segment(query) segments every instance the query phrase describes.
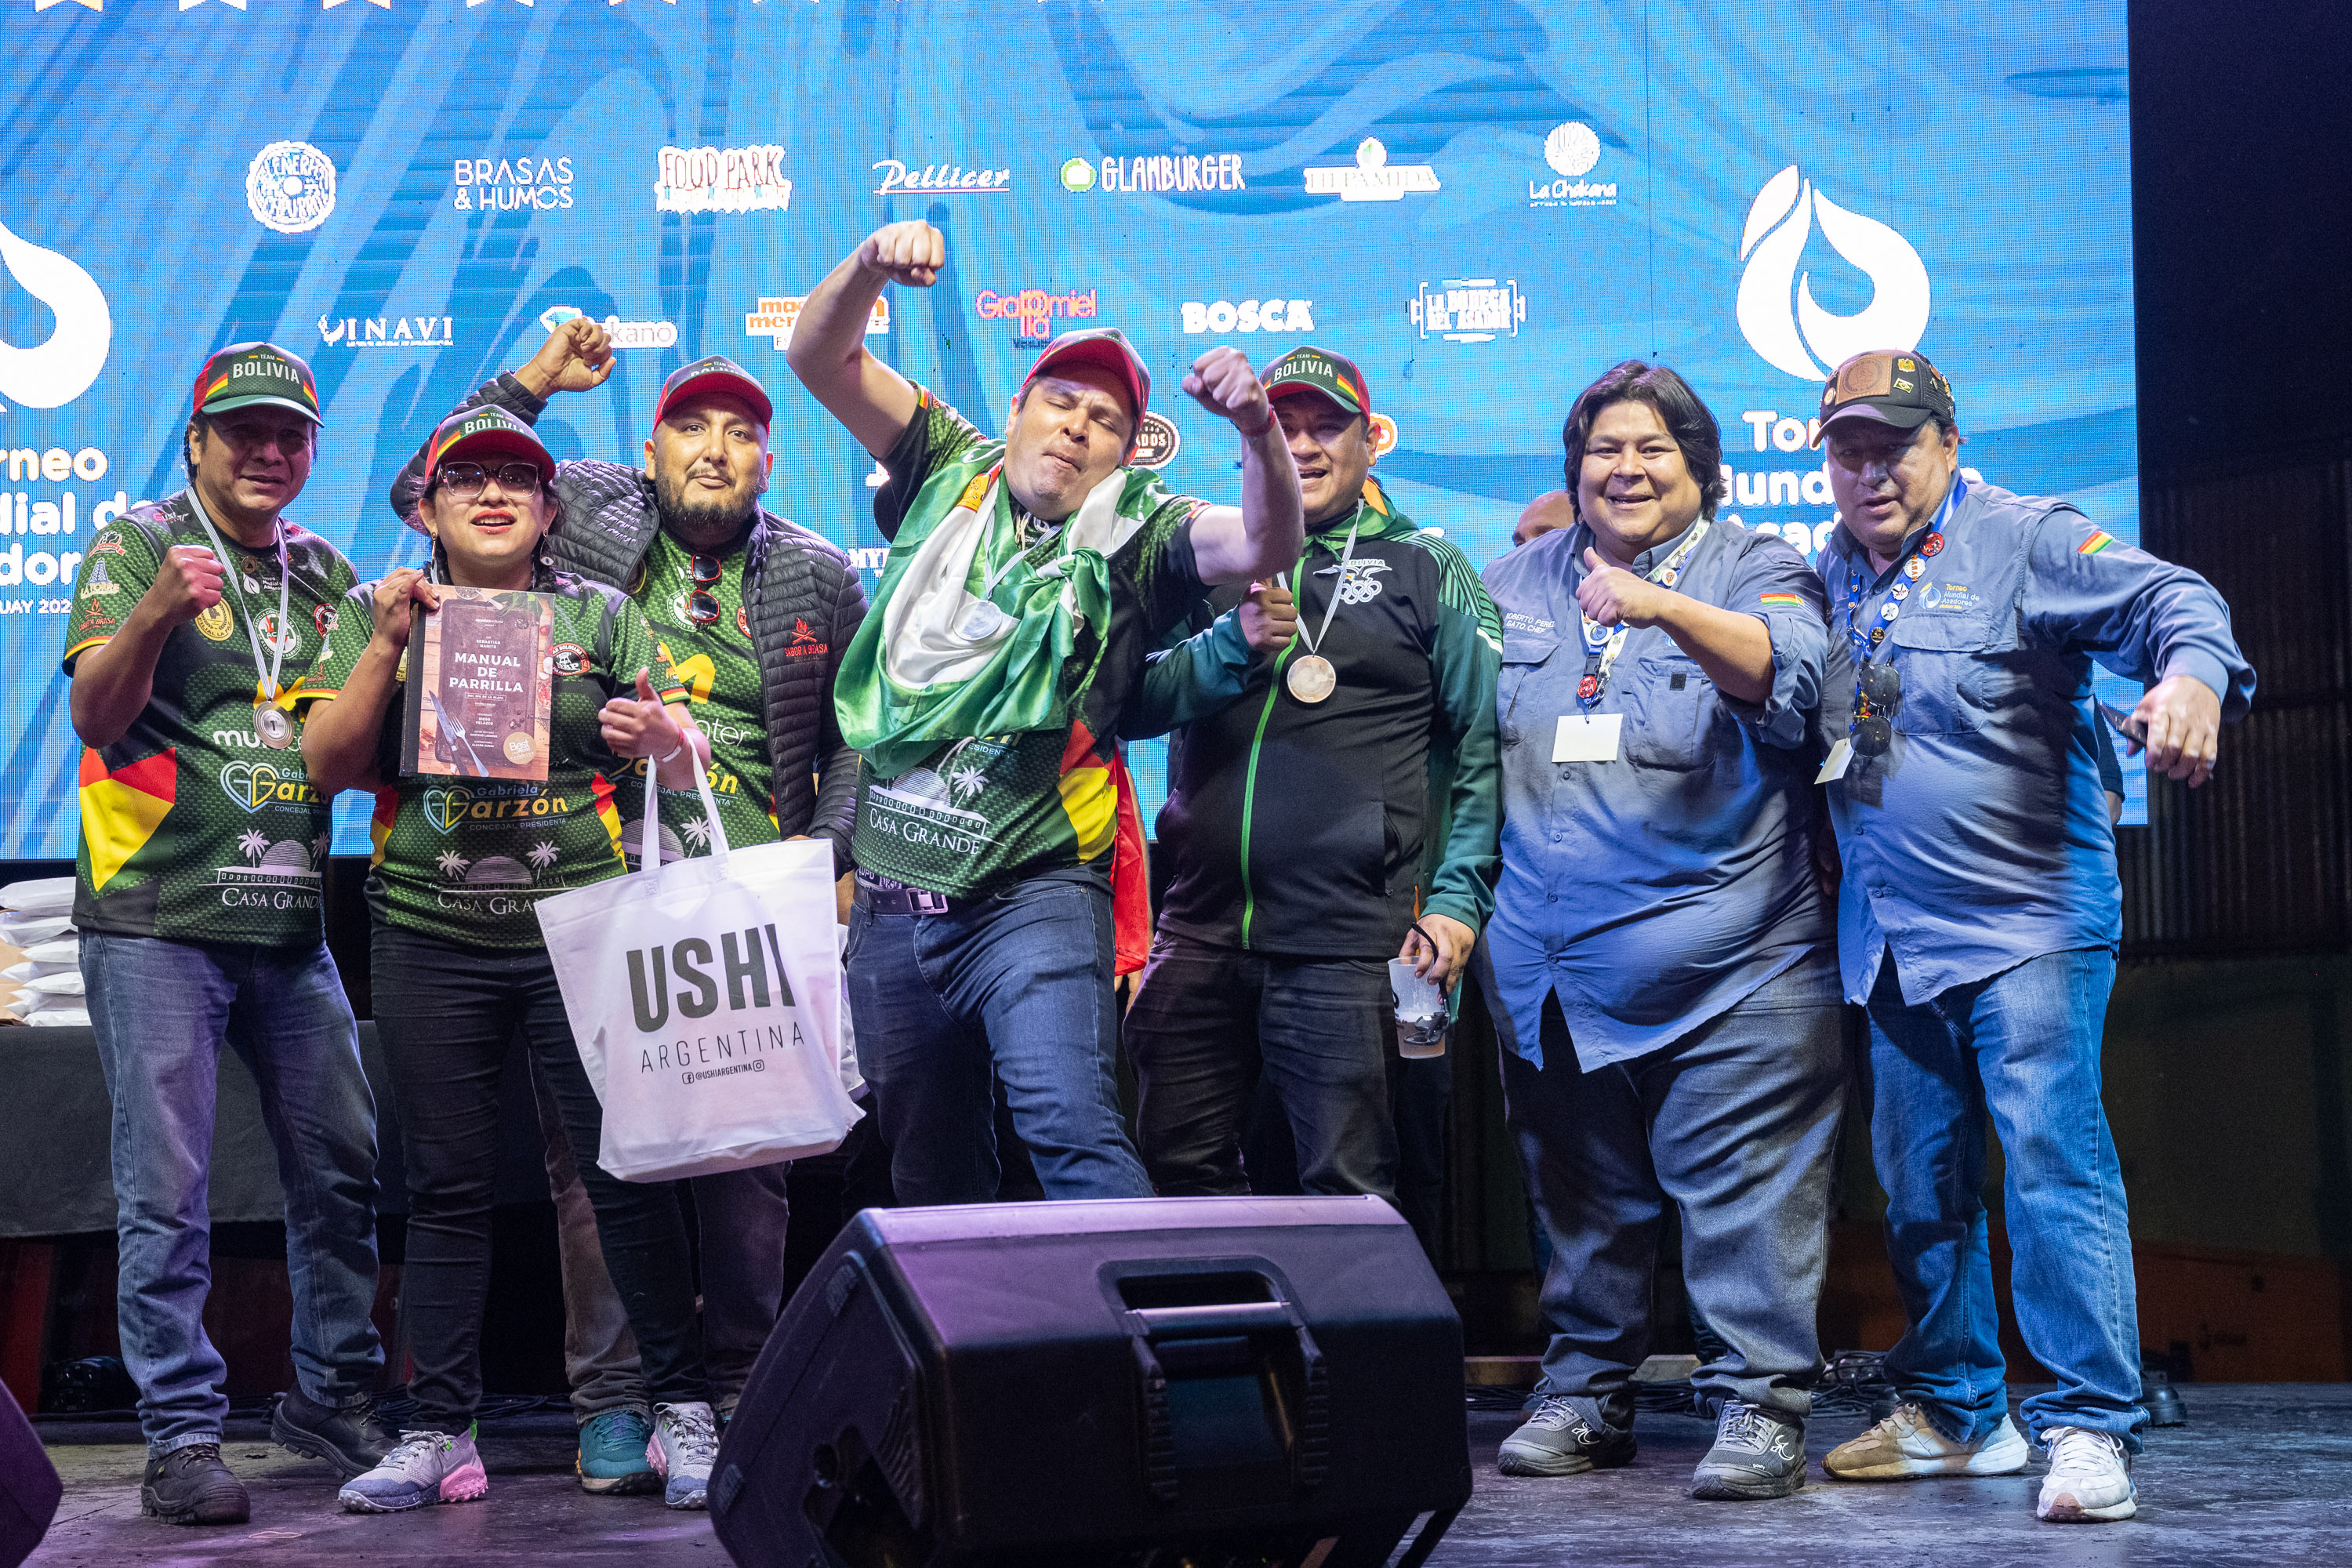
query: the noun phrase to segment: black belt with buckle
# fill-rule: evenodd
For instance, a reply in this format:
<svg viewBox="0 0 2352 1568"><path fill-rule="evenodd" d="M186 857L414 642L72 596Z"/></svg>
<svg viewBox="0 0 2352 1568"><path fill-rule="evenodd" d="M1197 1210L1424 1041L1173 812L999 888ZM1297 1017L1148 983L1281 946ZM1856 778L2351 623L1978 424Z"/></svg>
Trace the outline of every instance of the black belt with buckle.
<svg viewBox="0 0 2352 1568"><path fill-rule="evenodd" d="M910 887L886 877L860 869L856 875L856 896L876 915L935 915L954 912L960 902L936 891Z"/></svg>

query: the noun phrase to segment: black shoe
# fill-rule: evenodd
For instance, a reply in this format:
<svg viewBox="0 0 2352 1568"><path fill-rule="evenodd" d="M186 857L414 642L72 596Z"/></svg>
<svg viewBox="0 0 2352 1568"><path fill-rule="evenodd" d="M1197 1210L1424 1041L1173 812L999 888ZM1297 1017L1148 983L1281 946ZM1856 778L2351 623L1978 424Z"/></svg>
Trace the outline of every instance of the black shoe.
<svg viewBox="0 0 2352 1568"><path fill-rule="evenodd" d="M383 1421L373 1399L360 1405L344 1409L329 1408L310 1399L297 1387L281 1397L272 1417L270 1439L299 1454L325 1460L336 1468L339 1479L350 1480L375 1468L399 1442L399 1435Z"/></svg>
<svg viewBox="0 0 2352 1568"><path fill-rule="evenodd" d="M141 1496L142 1512L172 1524L230 1524L248 1521L251 1508L247 1489L222 1461L217 1442L204 1442L183 1447L160 1458L151 1458L145 1469Z"/></svg>
<svg viewBox="0 0 2352 1568"><path fill-rule="evenodd" d="M1719 1500L1757 1500L1790 1496L1805 1486L1806 1462L1802 1424L1777 1416L1737 1399L1726 1399L1719 1415L1717 1438L1695 1470L1691 1495L1696 1499Z"/></svg>
<svg viewBox="0 0 2352 1568"><path fill-rule="evenodd" d="M1636 1443L1632 1432L1591 1426L1565 1396L1547 1396L1530 1416L1500 1445L1497 1466L1503 1475L1524 1477L1559 1477L1627 1465L1635 1458Z"/></svg>

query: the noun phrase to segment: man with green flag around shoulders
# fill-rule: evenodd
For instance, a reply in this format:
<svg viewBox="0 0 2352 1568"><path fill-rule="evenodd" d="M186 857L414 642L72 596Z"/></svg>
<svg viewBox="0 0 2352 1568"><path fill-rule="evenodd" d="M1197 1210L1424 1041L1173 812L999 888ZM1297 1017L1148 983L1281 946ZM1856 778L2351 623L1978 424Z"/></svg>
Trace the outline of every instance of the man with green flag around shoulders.
<svg viewBox="0 0 2352 1568"><path fill-rule="evenodd" d="M930 288L946 260L943 237L926 222L881 227L809 294L787 363L889 475L876 513L892 545L873 608L844 657L835 693L842 733L862 756L852 851L858 868L847 968L862 1071L875 1087L898 1200L914 1205L990 1201L997 1190L992 1084L997 1079L1049 1198L1146 1197L1151 1190L1120 1121L1115 1090L1115 969L1124 950L1139 958L1148 916L1140 829L1115 735L1145 657L1214 584L1245 583L1290 565L1303 540L1297 473L1263 388L1241 353L1220 347L1196 360L1183 389L1243 435L1243 504L1238 509L1169 494L1152 472L1126 466L1149 399L1150 374L1122 334L1103 328L1063 334L1040 354L1013 401L1005 438L995 441L864 349L865 323L886 282Z"/></svg>

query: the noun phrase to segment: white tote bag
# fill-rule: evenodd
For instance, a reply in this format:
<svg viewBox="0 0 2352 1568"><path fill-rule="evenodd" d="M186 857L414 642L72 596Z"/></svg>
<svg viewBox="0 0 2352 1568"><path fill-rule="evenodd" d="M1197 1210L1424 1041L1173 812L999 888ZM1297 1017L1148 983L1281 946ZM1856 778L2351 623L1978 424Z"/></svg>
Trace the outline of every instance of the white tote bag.
<svg viewBox="0 0 2352 1568"><path fill-rule="evenodd" d="M583 1062L604 1109L599 1163L620 1179L646 1182L726 1172L834 1150L863 1112L844 1089L839 1066L844 984L835 933L835 875L830 844L815 838L730 849L707 781L697 775L714 847L709 857L659 863L658 788L649 776L639 870L542 900L536 909Z"/></svg>

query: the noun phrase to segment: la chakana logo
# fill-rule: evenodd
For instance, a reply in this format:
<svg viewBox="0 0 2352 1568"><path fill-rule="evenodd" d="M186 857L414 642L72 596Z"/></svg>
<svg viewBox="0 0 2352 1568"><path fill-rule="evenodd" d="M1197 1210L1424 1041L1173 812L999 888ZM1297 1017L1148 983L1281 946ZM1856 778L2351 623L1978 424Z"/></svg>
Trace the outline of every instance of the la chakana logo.
<svg viewBox="0 0 2352 1568"><path fill-rule="evenodd" d="M1555 127L1546 137L1543 151L1546 163L1560 175L1571 178L1581 176L1595 167L1602 149L1596 132L1583 123L1571 121Z"/></svg>
<svg viewBox="0 0 2352 1568"><path fill-rule="evenodd" d="M1891 226L1839 206L1803 179L1793 163L1769 179L1750 205L1738 251L1746 264L1737 294L1736 317L1743 335L1760 357L1789 374L1817 382L1827 380L1832 368L1856 353L1916 348L1929 319L1930 295L1927 273L1917 251ZM1833 314L1818 304L1798 264L1816 222L1832 249L1870 279L1874 290L1870 304L1853 315Z"/></svg>
<svg viewBox="0 0 2352 1568"><path fill-rule="evenodd" d="M333 208L336 193L336 170L331 161L317 147L299 141L278 141L266 145L249 163L245 185L250 216L271 230L290 236L320 227Z"/></svg>

